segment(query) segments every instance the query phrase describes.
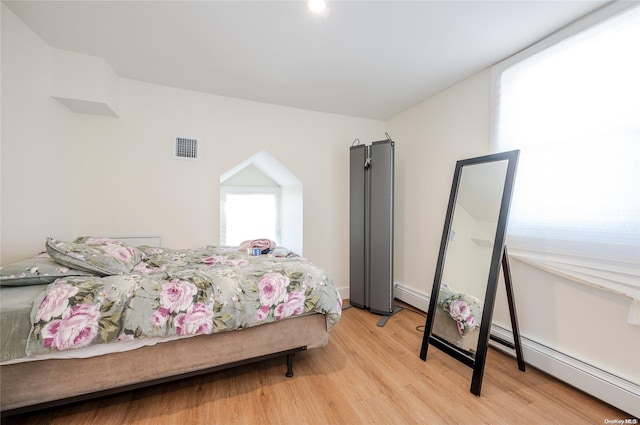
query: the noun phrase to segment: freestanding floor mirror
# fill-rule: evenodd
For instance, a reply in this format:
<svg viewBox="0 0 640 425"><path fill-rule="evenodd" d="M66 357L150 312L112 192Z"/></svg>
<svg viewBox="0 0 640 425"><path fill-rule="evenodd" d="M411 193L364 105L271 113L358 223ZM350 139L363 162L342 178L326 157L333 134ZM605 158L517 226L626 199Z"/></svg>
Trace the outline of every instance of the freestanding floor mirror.
<svg viewBox="0 0 640 425"><path fill-rule="evenodd" d="M517 150L458 161L456 165L436 269L420 355L422 360L426 360L429 344L435 346L473 369L473 374L470 391L479 397L481 388L487 351L489 343L492 318L500 269L503 269L514 338L513 343L499 338L491 338L515 350L519 369L525 371L525 365L523 359L505 241L506 228L519 152Z"/></svg>

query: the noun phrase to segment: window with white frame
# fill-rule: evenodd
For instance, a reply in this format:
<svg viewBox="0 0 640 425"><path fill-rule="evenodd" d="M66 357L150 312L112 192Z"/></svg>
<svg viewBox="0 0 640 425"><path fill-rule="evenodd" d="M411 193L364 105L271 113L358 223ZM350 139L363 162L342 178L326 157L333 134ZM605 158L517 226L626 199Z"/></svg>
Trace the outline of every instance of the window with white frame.
<svg viewBox="0 0 640 425"><path fill-rule="evenodd" d="M496 66L494 70L495 107L494 151L521 150L509 222L508 241L510 254L533 265L575 280L634 298L629 316L629 323L640 323L640 7L627 7L554 44L548 41Z"/></svg>
<svg viewBox="0 0 640 425"><path fill-rule="evenodd" d="M280 242L280 187L272 187L228 186L220 186L221 210L221 220L220 237L222 245L235 246L246 240L265 238Z"/></svg>

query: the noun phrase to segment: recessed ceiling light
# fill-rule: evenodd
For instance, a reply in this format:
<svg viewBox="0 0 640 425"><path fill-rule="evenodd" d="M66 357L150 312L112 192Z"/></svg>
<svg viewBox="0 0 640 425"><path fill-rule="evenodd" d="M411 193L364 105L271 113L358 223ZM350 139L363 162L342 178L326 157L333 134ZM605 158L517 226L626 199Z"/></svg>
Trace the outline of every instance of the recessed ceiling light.
<svg viewBox="0 0 640 425"><path fill-rule="evenodd" d="M321 13L325 10L327 6L326 1L322 0L307 0L307 6L309 10L315 13Z"/></svg>

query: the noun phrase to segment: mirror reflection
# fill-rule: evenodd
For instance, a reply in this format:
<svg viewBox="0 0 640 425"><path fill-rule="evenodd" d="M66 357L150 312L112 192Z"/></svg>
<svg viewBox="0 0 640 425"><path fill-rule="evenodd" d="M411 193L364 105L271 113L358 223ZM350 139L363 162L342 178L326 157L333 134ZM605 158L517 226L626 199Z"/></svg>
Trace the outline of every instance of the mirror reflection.
<svg viewBox="0 0 640 425"><path fill-rule="evenodd" d="M442 276L432 333L473 356L476 350L490 268L509 160L491 162L467 165L462 167L444 260Z"/></svg>

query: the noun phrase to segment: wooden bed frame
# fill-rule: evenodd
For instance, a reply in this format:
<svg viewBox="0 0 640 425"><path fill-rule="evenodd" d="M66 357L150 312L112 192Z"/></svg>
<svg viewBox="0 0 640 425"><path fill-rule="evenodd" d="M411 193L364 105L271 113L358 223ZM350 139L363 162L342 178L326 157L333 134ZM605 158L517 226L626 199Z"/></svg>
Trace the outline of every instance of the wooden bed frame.
<svg viewBox="0 0 640 425"><path fill-rule="evenodd" d="M292 359L295 352L324 346L329 342L325 315L314 314L283 320L246 329L199 336L142 347L134 350L78 359L62 359L33 361L4 365L0 365L0 405L2 416L6 416L83 400L157 384L278 356L287 356L287 376L292 376Z"/></svg>

